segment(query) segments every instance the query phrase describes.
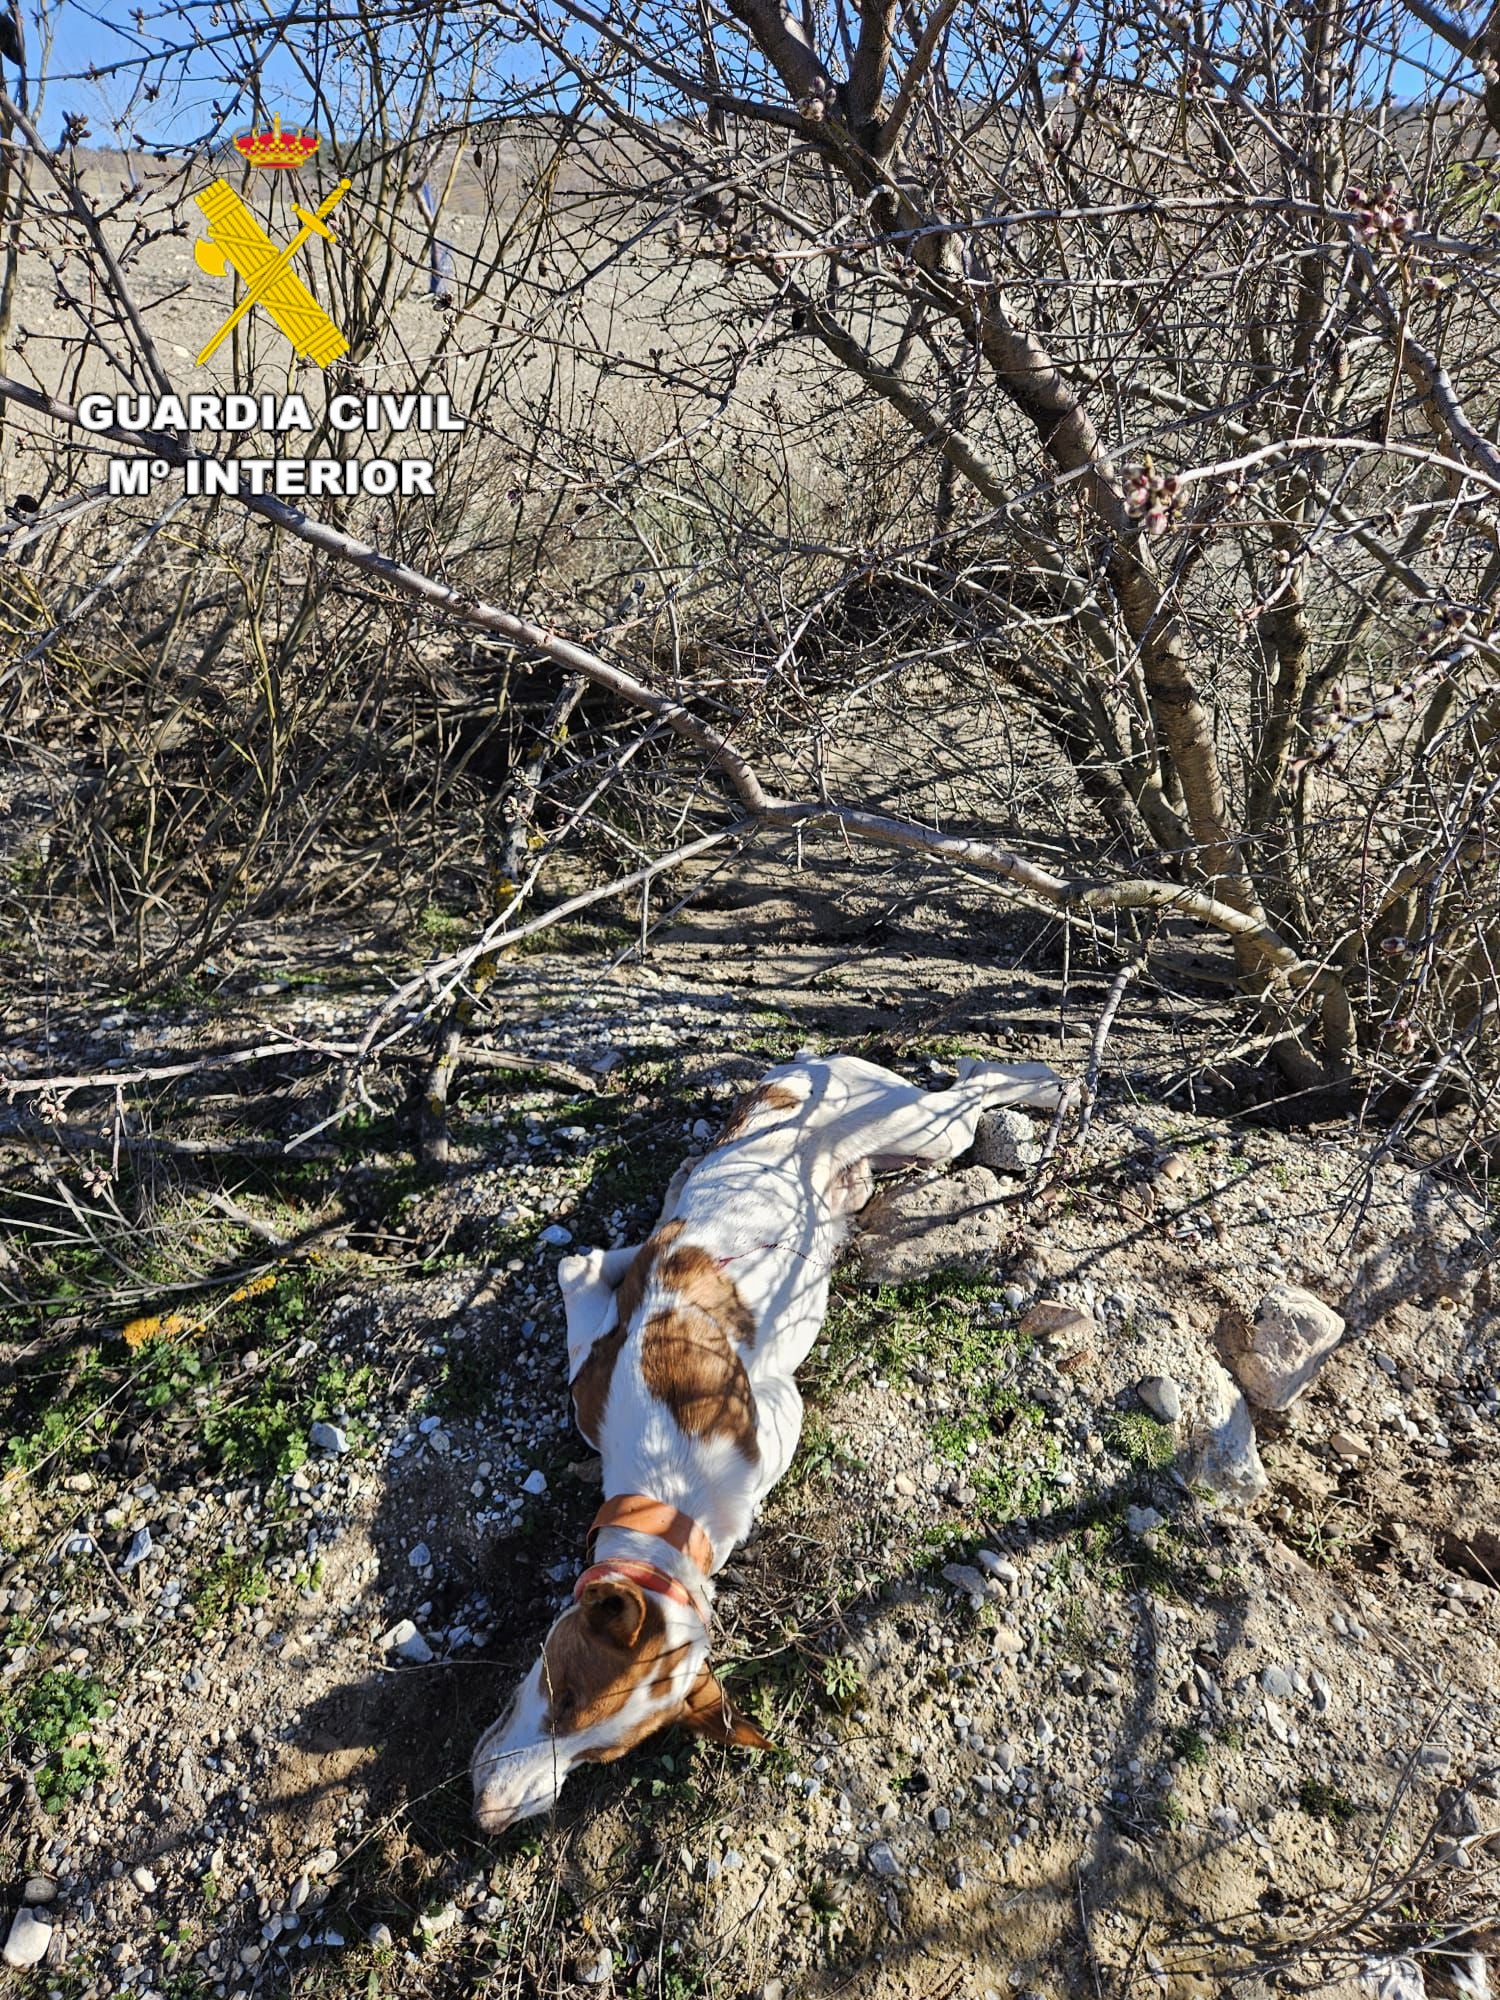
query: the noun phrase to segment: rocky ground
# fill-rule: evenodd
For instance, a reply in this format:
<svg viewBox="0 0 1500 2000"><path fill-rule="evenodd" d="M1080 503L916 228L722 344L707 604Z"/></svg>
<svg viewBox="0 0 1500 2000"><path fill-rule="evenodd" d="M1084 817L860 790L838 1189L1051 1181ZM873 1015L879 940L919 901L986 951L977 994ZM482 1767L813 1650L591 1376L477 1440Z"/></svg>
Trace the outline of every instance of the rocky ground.
<svg viewBox="0 0 1500 2000"><path fill-rule="evenodd" d="M469 1825L466 1762L574 1576L598 1474L569 1420L553 1263L566 1243L631 1240L684 1152L701 1145L740 1087L799 1046L850 1046L936 1080L962 1051L1047 1059L1078 1075L1108 975L1044 973L998 931L980 954L942 949L943 925L809 917L805 903L728 890L685 918L644 965L614 964L598 936L512 967L490 1050L541 1066L468 1071L445 1179L415 1171L396 1092L301 1156L204 1151L228 1073L204 1070L148 1147L91 1098L73 1149L32 1143L9 1204L11 1293L51 1280L51 1316L10 1315L0 1598L0 1724L16 1776L0 1840L8 1977L37 2000L282 1992L890 1996L1486 1993L1500 1905L1500 1330L1478 1203L1401 1158L1379 1163L1342 1127L1283 1133L1213 1097L1161 1103L1172 1007L1148 987L1123 1007L1089 1133L1000 1120L954 1173L897 1180L870 1211L807 1376L809 1419L797 1465L722 1580L722 1672L779 1748L758 1758L672 1738L570 1782L559 1815L486 1845ZM385 970L334 950L321 973L245 963L168 1011L17 996L8 1075L153 1066L282 1034L333 1041L357 1031ZM322 1112L285 1057L250 1067L281 1139ZM117 1309L92 1307L110 1258Z"/></svg>

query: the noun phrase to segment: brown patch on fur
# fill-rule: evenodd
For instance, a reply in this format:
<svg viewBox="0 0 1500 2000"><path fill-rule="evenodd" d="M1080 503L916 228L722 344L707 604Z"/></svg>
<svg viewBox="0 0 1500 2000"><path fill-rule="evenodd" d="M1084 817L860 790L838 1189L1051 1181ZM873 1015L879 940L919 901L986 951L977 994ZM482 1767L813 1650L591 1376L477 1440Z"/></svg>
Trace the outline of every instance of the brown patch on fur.
<svg viewBox="0 0 1500 2000"><path fill-rule="evenodd" d="M715 1147L730 1143L747 1135L752 1128L770 1120L761 1118L761 1113L776 1113L800 1109L803 1100L797 1093L780 1084L763 1083L741 1097L714 1142Z"/></svg>
<svg viewBox="0 0 1500 2000"><path fill-rule="evenodd" d="M588 1443L598 1449L604 1411L608 1398L614 1367L628 1328L623 1320L613 1330L597 1338L571 1382L571 1392L578 1428Z"/></svg>
<svg viewBox="0 0 1500 2000"><path fill-rule="evenodd" d="M759 1457L754 1398L743 1363L731 1346L724 1324L699 1306L687 1304L651 1315L642 1332L641 1367L647 1388L667 1406L687 1435L726 1438L753 1464Z"/></svg>
<svg viewBox="0 0 1500 2000"><path fill-rule="evenodd" d="M626 1330L639 1309L657 1259L671 1248L684 1228L683 1222L674 1220L661 1226L649 1236L630 1265L616 1290L617 1323Z"/></svg>
<svg viewBox="0 0 1500 2000"><path fill-rule="evenodd" d="M548 1698L548 1725L558 1737L585 1731L617 1714L643 1683L669 1679L679 1648L667 1646L666 1621L658 1598L623 1581L590 1583L578 1607L556 1623L543 1648L543 1686ZM625 1729L616 1741L586 1753L586 1761L612 1761L674 1718L658 1712Z"/></svg>
<svg viewBox="0 0 1500 2000"><path fill-rule="evenodd" d="M700 1246L688 1244L672 1251L661 1263L660 1279L687 1304L717 1322L733 1347L747 1349L753 1346L757 1335L757 1322L745 1299L718 1260Z"/></svg>
<svg viewBox="0 0 1500 2000"><path fill-rule="evenodd" d="M673 1305L650 1316L642 1334L641 1365L647 1389L665 1403L689 1435L727 1437L753 1462L759 1457L753 1394L738 1350L752 1348L757 1332L756 1318L732 1279L709 1252L696 1244L677 1245L685 1224L674 1220L655 1231L635 1257L616 1291L617 1327L596 1341L573 1381L573 1401L582 1433L596 1448L615 1363L653 1280L673 1296Z"/></svg>

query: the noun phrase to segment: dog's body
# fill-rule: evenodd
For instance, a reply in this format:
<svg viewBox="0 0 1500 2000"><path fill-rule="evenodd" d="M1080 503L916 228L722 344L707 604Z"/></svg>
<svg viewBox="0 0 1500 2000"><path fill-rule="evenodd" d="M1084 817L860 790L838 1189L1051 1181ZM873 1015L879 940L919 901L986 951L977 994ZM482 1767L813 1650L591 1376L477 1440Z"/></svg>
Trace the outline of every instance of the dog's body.
<svg viewBox="0 0 1500 2000"><path fill-rule="evenodd" d="M800 1434L803 1404L794 1379L825 1319L830 1274L853 1214L866 1201L881 1166L953 1159L969 1147L982 1111L1005 1104L1054 1107L1064 1086L1046 1066L963 1063L955 1087L928 1093L857 1057L799 1062L773 1072L739 1106L712 1150L678 1170L646 1244L567 1257L558 1268L566 1310L570 1376L579 1429L601 1451L604 1495L594 1556L507 1715L482 1737L472 1759L477 1819L491 1832L550 1807L575 1762L611 1760L672 1720L723 1740L763 1745L761 1734L733 1710L707 1666L713 1575L748 1531L759 1504L788 1468Z"/></svg>

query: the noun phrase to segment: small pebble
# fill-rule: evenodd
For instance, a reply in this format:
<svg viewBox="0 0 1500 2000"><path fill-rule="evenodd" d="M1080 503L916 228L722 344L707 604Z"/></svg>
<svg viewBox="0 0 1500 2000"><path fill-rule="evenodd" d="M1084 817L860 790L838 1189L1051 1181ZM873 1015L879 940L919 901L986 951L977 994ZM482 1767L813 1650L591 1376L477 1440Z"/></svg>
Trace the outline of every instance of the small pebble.
<svg viewBox="0 0 1500 2000"><path fill-rule="evenodd" d="M135 1568L153 1553L153 1539L149 1526L142 1526L134 1534L127 1550L120 1560L120 1570L127 1572Z"/></svg>
<svg viewBox="0 0 1500 2000"><path fill-rule="evenodd" d="M979 1549L975 1556L976 1566L992 1578L1009 1585L1019 1583L1020 1572L1016 1565L990 1549Z"/></svg>
<svg viewBox="0 0 1500 2000"><path fill-rule="evenodd" d="M404 1618L382 1636L380 1643L384 1650L395 1652L398 1657L410 1663L427 1665L434 1657L432 1647L413 1621Z"/></svg>
<svg viewBox="0 0 1500 2000"><path fill-rule="evenodd" d="M1144 1406L1163 1422L1176 1423L1181 1419L1183 1406L1179 1384L1169 1375L1153 1375L1140 1380L1137 1392Z"/></svg>

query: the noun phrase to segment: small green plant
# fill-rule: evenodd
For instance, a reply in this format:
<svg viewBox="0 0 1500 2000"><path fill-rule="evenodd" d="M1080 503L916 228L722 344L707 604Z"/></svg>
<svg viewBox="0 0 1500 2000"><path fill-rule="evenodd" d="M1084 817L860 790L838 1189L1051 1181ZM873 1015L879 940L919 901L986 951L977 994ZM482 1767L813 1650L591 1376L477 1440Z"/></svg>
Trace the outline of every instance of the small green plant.
<svg viewBox="0 0 1500 2000"><path fill-rule="evenodd" d="M973 1529L963 1520L935 1523L922 1530L917 1541L917 1549L921 1555L931 1559L934 1564L948 1559L959 1551L972 1547L974 1539Z"/></svg>
<svg viewBox="0 0 1500 2000"><path fill-rule="evenodd" d="M1324 1781L1309 1777L1303 1779L1298 1788L1297 1801L1301 1809L1310 1816L1338 1826L1345 1825L1354 1818L1357 1809L1353 1801L1336 1787Z"/></svg>
<svg viewBox="0 0 1500 2000"><path fill-rule="evenodd" d="M798 1449L787 1484L787 1491L835 1478L841 1468L859 1467L863 1461L849 1449L817 1410L807 1412Z"/></svg>
<svg viewBox="0 0 1500 2000"><path fill-rule="evenodd" d="M820 1052L826 1039L787 1016L767 1010L758 1017L759 1024L755 1032L739 1045L740 1052L764 1058L773 1063L792 1061L805 1047Z"/></svg>
<svg viewBox="0 0 1500 2000"><path fill-rule="evenodd" d="M92 1742L92 1726L114 1701L99 1681L64 1669L48 1669L0 1706L0 1737L18 1748L23 1761L42 1760L34 1775L36 1793L45 1810L54 1811L108 1773L108 1764Z"/></svg>
<svg viewBox="0 0 1500 2000"><path fill-rule="evenodd" d="M694 1770L694 1746L689 1742L678 1741L657 1754L643 1775L643 1782L652 1800L670 1796L683 1799L690 1805L696 1801L697 1791Z"/></svg>
<svg viewBox="0 0 1500 2000"><path fill-rule="evenodd" d="M964 1465L974 1454L970 1447L976 1448L989 1436L989 1424L981 1414L967 1413L959 1418L943 1418L934 1423L930 1434L936 1454L950 1463Z"/></svg>
<svg viewBox="0 0 1500 2000"><path fill-rule="evenodd" d="M230 1551L220 1554L200 1572L189 1588L188 1596L195 1609L195 1630L201 1634L219 1624L230 1610L237 1605L254 1606L263 1601L270 1589L269 1577L263 1564L247 1555Z"/></svg>
<svg viewBox="0 0 1500 2000"><path fill-rule="evenodd" d="M203 1427L203 1439L222 1470L229 1475L261 1473L292 1473L306 1461L309 1450L306 1427L286 1371L276 1366L261 1377L254 1393L244 1402L222 1406L207 1413Z"/></svg>
<svg viewBox="0 0 1500 2000"><path fill-rule="evenodd" d="M1178 1725L1167 1729L1164 1739L1169 1756L1196 1768L1204 1767L1209 1761L1209 1740L1198 1730L1188 1725Z"/></svg>
<svg viewBox="0 0 1500 2000"><path fill-rule="evenodd" d="M218 1378L218 1369L195 1348L181 1345L172 1338L157 1340L147 1348L135 1372L137 1392L144 1407L153 1412L163 1410L175 1402L189 1399L197 1389L212 1389Z"/></svg>
<svg viewBox="0 0 1500 2000"><path fill-rule="evenodd" d="M823 1662L821 1680L823 1698L826 1704L842 1714L848 1714L861 1702L865 1692L863 1676L857 1663L846 1657L832 1657Z"/></svg>
<svg viewBox="0 0 1500 2000"><path fill-rule="evenodd" d="M1163 1471L1172 1464L1176 1455L1176 1440L1173 1426L1163 1422L1144 1410L1114 1412L1105 1428L1105 1440L1110 1449L1139 1473Z"/></svg>
<svg viewBox="0 0 1500 2000"><path fill-rule="evenodd" d="M325 1364L309 1388L299 1387L294 1365L276 1362L259 1375L243 1401L222 1403L205 1411L202 1437L221 1468L228 1474L288 1474L297 1470L309 1456L308 1432L312 1421L353 1414L367 1403L374 1376L367 1365L352 1370L336 1361Z"/></svg>
<svg viewBox="0 0 1500 2000"><path fill-rule="evenodd" d="M426 943L439 946L464 940L474 927L471 918L428 904L418 914L414 927L418 936Z"/></svg>
<svg viewBox="0 0 1500 2000"><path fill-rule="evenodd" d="M5 1440L4 1469L31 1473L50 1466L59 1471L84 1460L100 1441L107 1418L108 1393L98 1352L89 1355L57 1400L35 1405L48 1392L41 1377L27 1387L31 1393L24 1400L16 1393L6 1414L25 1424Z"/></svg>

